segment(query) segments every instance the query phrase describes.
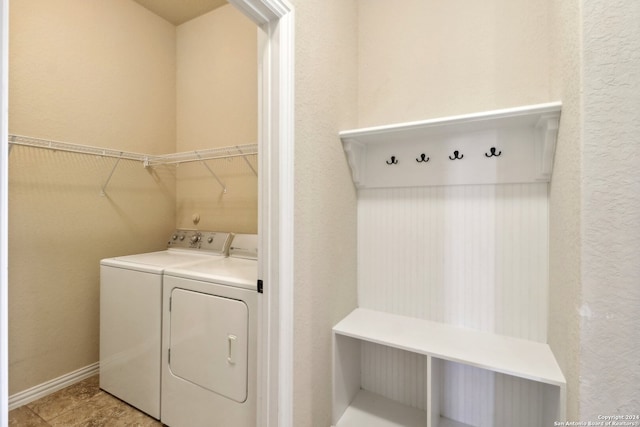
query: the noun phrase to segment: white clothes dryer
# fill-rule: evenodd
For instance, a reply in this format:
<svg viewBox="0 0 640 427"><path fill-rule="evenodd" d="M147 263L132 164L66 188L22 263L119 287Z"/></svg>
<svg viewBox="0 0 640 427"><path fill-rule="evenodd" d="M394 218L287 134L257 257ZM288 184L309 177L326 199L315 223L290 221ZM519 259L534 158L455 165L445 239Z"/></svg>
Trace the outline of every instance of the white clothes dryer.
<svg viewBox="0 0 640 427"><path fill-rule="evenodd" d="M164 268L208 260L225 259L232 236L228 233L188 230L177 230L170 237L167 250L105 259L100 264L100 388L155 418L160 419L161 345L162 305L162 283Z"/></svg>
<svg viewBox="0 0 640 427"><path fill-rule="evenodd" d="M205 262L166 269L163 285L163 314L161 422L171 427L254 427L256 423L257 271L257 235L235 235L229 251L229 257L215 262Z"/></svg>

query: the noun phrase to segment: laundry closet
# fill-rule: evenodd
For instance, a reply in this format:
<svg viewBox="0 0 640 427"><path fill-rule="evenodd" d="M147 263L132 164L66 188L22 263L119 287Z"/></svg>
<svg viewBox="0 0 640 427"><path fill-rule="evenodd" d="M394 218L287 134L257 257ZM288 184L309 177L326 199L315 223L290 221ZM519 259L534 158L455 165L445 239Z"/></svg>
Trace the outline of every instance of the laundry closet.
<svg viewBox="0 0 640 427"><path fill-rule="evenodd" d="M132 0L118 0L105 2L20 0L10 4L10 76L9 131L11 144L9 194L10 307L9 354L11 396L72 372L78 377L97 370L99 333L99 261L103 258L165 249L171 232L177 228L257 233L258 200L257 161L257 30L255 24L227 3L184 22L169 22Z"/></svg>

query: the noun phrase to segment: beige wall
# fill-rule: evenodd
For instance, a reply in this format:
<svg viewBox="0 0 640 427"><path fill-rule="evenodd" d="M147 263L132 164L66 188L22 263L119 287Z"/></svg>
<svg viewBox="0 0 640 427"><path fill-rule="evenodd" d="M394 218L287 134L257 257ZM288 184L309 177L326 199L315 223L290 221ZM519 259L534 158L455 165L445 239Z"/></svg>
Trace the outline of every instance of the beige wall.
<svg viewBox="0 0 640 427"><path fill-rule="evenodd" d="M294 414L293 425L325 427L331 425L332 402L331 384L332 360L331 327L356 307L356 194L338 134L339 130L356 128L357 64L357 8L355 0L295 0L296 27L295 74L295 180L294 340Z"/></svg>
<svg viewBox="0 0 640 427"><path fill-rule="evenodd" d="M19 0L11 3L10 20L11 132L126 150L153 153L173 152L175 148L175 28L130 0L116 0L112 2L84 2L76 0Z"/></svg>
<svg viewBox="0 0 640 427"><path fill-rule="evenodd" d="M146 170L137 162L121 161L107 189L107 197L100 197L100 190L116 160L14 146L10 156L9 235L9 319L10 395L98 361L99 260L103 257L161 249L175 222L175 183L173 174L168 169ZM91 1L77 0L21 0L12 2L10 12L10 86L9 123L10 133L147 153L166 153L175 151L175 27L128 0Z"/></svg>
<svg viewBox="0 0 640 427"><path fill-rule="evenodd" d="M561 99L563 103L553 175L550 187L550 234L549 319L548 340L567 381L567 420L579 420L579 378L580 334L581 278L581 249L582 245L581 228L582 171L581 84L581 53L579 0L566 0L559 2L550 2L552 44L551 79L553 99Z"/></svg>
<svg viewBox="0 0 640 427"><path fill-rule="evenodd" d="M177 27L177 152L197 149L257 143L257 26L229 4ZM227 193L223 193L222 188L201 163L182 164L177 170L177 227L193 228L192 216L197 213L201 219L198 227L204 229L251 233L257 233L257 177L240 157L232 160L217 160L208 162L209 166L227 187ZM257 155L247 158L257 171Z"/></svg>
<svg viewBox="0 0 640 427"><path fill-rule="evenodd" d="M441 1L406 0L399 2L370 0L359 2L359 65L358 84L359 126L364 127L490 110L550 101L549 72L549 0L495 0L472 2L463 0Z"/></svg>

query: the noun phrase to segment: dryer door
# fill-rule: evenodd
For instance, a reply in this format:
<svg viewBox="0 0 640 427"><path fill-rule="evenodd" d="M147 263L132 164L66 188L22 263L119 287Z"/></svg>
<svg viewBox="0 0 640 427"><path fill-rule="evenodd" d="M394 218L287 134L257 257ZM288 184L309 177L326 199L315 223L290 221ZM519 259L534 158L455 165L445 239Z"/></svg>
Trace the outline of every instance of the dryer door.
<svg viewBox="0 0 640 427"><path fill-rule="evenodd" d="M169 366L174 375L192 383L241 403L247 399L248 309L245 303L241 301L178 288L174 288L171 293L170 314L170 341Z"/></svg>

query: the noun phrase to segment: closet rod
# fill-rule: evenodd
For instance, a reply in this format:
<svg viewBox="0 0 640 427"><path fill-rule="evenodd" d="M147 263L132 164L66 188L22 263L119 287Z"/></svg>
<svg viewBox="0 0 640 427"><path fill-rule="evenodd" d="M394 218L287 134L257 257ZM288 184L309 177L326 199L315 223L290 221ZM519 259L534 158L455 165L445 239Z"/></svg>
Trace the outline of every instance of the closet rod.
<svg viewBox="0 0 640 427"><path fill-rule="evenodd" d="M143 162L147 162L156 157L144 154L128 152L85 145L61 142L17 135L9 135L9 144L14 145L18 145L41 148L57 151L69 152L94 155L98 156L139 161Z"/></svg>

